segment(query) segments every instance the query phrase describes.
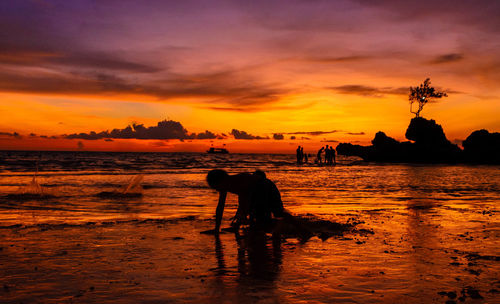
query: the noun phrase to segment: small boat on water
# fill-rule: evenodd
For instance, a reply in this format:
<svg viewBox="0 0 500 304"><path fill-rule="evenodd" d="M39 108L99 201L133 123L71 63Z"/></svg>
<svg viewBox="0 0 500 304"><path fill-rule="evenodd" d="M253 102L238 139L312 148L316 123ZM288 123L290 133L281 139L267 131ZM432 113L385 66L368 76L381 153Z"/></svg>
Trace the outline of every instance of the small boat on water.
<svg viewBox="0 0 500 304"><path fill-rule="evenodd" d="M218 154L227 154L230 152L227 149L223 148L217 148L211 147L208 151L207 149L207 153Z"/></svg>

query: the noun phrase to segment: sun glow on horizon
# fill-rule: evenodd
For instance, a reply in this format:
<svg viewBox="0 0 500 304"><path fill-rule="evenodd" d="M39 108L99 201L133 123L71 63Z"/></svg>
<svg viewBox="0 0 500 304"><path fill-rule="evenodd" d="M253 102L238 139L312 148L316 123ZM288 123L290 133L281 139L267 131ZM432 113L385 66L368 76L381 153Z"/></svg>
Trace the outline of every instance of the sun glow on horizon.
<svg viewBox="0 0 500 304"><path fill-rule="evenodd" d="M5 4L0 16L5 23L0 52L0 149L79 149L75 139L63 139L68 134L111 131L135 124L150 127L164 120L178 121L189 134L221 135L224 139L185 139L131 140L80 140L86 149L122 151L203 151L212 144L227 143L235 151L263 152L267 151L290 152L299 144L315 149L326 143L348 142L369 144L375 133L381 131L398 140L404 140L405 129L413 115L409 112L408 89L430 76L433 85L449 93L449 98L426 105L422 116L435 120L442 125L448 138L453 141L463 140L474 130L485 128L493 132L500 132L500 89L497 84L500 79L497 38L500 33L495 25L482 16L496 16L493 9L465 4L442 8L440 18L436 18L424 3L407 4L404 8L391 3L367 4L354 1L306 3L299 2L248 5L243 2L220 2L210 7L195 5L197 1L182 3L157 3L151 7L125 1L113 11L106 4L84 5L75 10L73 4L52 6L37 2ZM250 134L254 139L238 139L231 135L233 129ZM465 18L471 22L467 27L461 22ZM416 14L409 19L408 8ZM104 18L108 26L101 25Z"/></svg>

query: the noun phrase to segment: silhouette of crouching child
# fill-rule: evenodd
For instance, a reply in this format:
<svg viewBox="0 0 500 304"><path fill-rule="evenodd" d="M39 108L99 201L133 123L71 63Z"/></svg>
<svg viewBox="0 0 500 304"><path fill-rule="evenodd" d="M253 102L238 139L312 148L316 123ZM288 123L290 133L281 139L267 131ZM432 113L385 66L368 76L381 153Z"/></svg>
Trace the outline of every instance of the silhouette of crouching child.
<svg viewBox="0 0 500 304"><path fill-rule="evenodd" d="M257 170L253 174L247 173L242 173L230 175L224 170L217 169L210 171L207 175L207 182L209 186L219 192L219 199L216 211L215 229L204 232L207 233L219 234L226 197L228 192L233 193L238 195L238 206L236 214L231 223L231 230L238 231L241 225L249 225L251 229L266 231L272 231L273 235L280 234L285 224L288 226L292 225L298 231L301 238L308 239L312 234L306 229L289 213L284 209L280 193L274 182L268 179L263 171Z"/></svg>

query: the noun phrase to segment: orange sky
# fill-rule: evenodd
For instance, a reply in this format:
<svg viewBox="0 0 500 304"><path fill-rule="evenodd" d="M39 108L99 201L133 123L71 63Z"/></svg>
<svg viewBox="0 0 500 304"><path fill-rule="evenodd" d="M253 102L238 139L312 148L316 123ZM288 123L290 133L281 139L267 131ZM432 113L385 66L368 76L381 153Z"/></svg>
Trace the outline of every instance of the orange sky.
<svg viewBox="0 0 500 304"><path fill-rule="evenodd" d="M449 140L459 142L474 130L484 128L494 132L500 131L500 88L500 38L498 16L500 5L479 1L472 5L466 1L422 1L416 4L402 4L396 1L297 1L277 2L257 1L253 3L216 1L209 7L195 0L172 4L160 1L144 7L132 1L75 2L69 3L61 1L3 3L0 15L0 116L0 149L140 151L205 151L210 145L227 147L232 152L293 152L300 143L310 154L322 145L343 142L367 144L379 130L399 140L404 140L404 133L411 117L407 97L408 87L420 84L426 77L430 77L433 85L448 92L448 97L425 106L422 116L434 119L443 126ZM66 139L66 135L120 129L135 123L150 127L165 119L179 122L188 134L181 140L158 136L153 139ZM234 129L268 139L237 139L231 134ZM189 134L206 131L220 139L197 139Z"/></svg>

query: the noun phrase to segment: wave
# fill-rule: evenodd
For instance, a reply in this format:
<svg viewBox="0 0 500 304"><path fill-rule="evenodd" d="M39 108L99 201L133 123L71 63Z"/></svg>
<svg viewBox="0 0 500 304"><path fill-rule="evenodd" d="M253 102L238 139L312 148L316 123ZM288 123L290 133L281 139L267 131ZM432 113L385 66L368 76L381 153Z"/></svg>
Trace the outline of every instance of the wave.
<svg viewBox="0 0 500 304"><path fill-rule="evenodd" d="M50 172L54 174L70 171L74 173L83 171L96 171L98 175L106 172L115 173L119 171L162 172L166 170L199 169L228 168L237 169L271 167L278 168L290 166L297 167L295 156L286 154L237 154L215 155L204 153L157 153L117 152L113 153L105 152L42 152L20 151L0 151L0 158L3 162L0 166L0 172L5 173L13 172L24 173L36 171L38 165L40 172ZM356 160L339 157L339 165L348 165ZM302 166L315 166L312 162ZM96 174L88 172L82 174Z"/></svg>
<svg viewBox="0 0 500 304"><path fill-rule="evenodd" d="M203 221L207 221L207 219L201 219L195 216L181 216L183 217L163 218L135 219L127 220L101 221L99 222L91 221L80 223L51 223L29 224L28 225L22 224L0 225L0 229L14 229L18 230L23 229L29 229L52 230L69 228L90 227L106 227L124 224L135 224L139 225L150 224L171 224L180 222Z"/></svg>

